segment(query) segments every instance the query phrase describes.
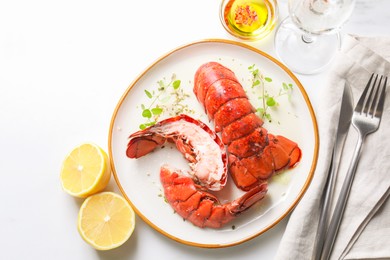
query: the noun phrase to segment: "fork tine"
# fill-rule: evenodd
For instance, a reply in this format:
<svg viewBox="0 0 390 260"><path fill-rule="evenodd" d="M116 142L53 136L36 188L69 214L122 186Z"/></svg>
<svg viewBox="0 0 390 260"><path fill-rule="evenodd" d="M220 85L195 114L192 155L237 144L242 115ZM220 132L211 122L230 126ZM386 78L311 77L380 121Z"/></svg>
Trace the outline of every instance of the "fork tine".
<svg viewBox="0 0 390 260"><path fill-rule="evenodd" d="M363 106L362 113L366 114L367 116L368 112L368 111L371 106L373 102L373 94L375 90L377 84L378 76L379 75L376 75L374 81L370 87L368 88L368 92L365 98L365 101Z"/></svg>
<svg viewBox="0 0 390 260"><path fill-rule="evenodd" d="M364 105L365 103L366 96L369 88L370 88L371 82L374 76L374 74L372 74L359 100L355 108L355 112L361 113Z"/></svg>
<svg viewBox="0 0 390 260"><path fill-rule="evenodd" d="M386 76L385 79L385 80L382 88L377 107L375 113L375 117L380 118L381 118L383 110L385 97L386 96L387 78Z"/></svg>
<svg viewBox="0 0 390 260"><path fill-rule="evenodd" d="M369 99L370 103L368 107L367 115L369 115L372 117L373 117L378 103L378 95L381 88L381 85L383 77L382 75L379 80L378 84L375 83L377 83L375 79ZM374 95L371 99L371 95L374 94ZM379 77L379 75L376 76Z"/></svg>

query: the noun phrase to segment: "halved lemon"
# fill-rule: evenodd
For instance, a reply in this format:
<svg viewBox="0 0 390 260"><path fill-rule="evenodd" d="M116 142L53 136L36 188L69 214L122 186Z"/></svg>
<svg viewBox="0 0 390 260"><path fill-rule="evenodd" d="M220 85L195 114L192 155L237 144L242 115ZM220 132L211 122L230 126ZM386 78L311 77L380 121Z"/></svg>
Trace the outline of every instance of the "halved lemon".
<svg viewBox="0 0 390 260"><path fill-rule="evenodd" d="M78 230L83 239L97 250L108 250L118 247L127 241L133 232L135 225L135 214L129 203L121 196L112 192L101 192L87 198L83 203L79 212L78 219Z"/></svg>
<svg viewBox="0 0 390 260"><path fill-rule="evenodd" d="M108 157L105 151L96 144L88 143L84 143L74 148L66 157L62 165L60 177L63 189L72 196L83 198L103 190L107 185L110 179L111 173Z"/></svg>

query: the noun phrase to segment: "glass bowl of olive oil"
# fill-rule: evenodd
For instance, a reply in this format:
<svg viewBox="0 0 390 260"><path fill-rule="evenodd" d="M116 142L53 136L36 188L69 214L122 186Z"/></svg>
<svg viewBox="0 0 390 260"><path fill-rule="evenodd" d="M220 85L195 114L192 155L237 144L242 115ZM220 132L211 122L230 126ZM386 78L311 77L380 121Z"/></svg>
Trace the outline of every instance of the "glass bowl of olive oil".
<svg viewBox="0 0 390 260"><path fill-rule="evenodd" d="M276 24L278 15L278 8L276 0L222 0L220 8L220 19L223 26L230 34L240 39L253 41L261 39L270 33L274 28Z"/></svg>

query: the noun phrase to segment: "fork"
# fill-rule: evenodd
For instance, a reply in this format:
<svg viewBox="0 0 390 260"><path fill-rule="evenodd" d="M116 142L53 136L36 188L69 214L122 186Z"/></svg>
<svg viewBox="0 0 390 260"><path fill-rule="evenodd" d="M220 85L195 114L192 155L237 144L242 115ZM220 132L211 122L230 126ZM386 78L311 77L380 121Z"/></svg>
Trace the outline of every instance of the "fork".
<svg viewBox="0 0 390 260"><path fill-rule="evenodd" d="M321 259L325 260L329 259L338 232L349 195L359 159L364 141L367 135L376 131L379 127L383 111L387 81L387 77L381 76L379 80L378 79L379 75L372 74L355 108L351 120L352 124L358 133L358 139L349 168L344 181L329 227L324 245Z"/></svg>

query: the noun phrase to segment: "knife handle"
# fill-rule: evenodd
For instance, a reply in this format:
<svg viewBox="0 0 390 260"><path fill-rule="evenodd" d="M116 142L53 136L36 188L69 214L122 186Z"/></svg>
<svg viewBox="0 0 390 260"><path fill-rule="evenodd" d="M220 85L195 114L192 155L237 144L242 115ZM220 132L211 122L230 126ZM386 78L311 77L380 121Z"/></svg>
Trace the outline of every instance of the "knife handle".
<svg viewBox="0 0 390 260"><path fill-rule="evenodd" d="M324 245L326 232L329 222L331 205L333 194L334 187L335 183L335 171L336 167L334 159L335 159L335 150L333 149L331 160L326 183L324 189L320 204L320 216L318 224L317 234L316 235L312 260L320 260L322 251Z"/></svg>

